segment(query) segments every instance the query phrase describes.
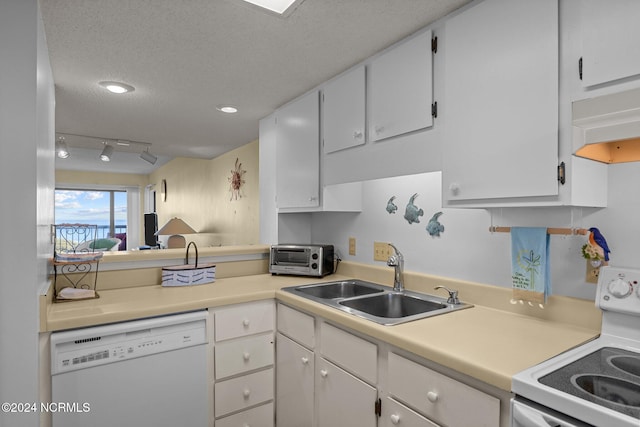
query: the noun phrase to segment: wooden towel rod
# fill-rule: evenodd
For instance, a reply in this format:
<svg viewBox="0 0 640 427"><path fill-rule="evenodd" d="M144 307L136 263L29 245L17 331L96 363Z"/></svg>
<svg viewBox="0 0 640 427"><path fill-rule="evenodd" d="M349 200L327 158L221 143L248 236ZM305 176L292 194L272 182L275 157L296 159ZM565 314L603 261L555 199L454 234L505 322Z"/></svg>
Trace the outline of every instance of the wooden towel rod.
<svg viewBox="0 0 640 427"><path fill-rule="evenodd" d="M557 235L587 235L589 232L589 230L581 228L547 228L547 233ZM490 232L507 232L507 233L511 231L511 227L506 227L492 226L488 228Z"/></svg>

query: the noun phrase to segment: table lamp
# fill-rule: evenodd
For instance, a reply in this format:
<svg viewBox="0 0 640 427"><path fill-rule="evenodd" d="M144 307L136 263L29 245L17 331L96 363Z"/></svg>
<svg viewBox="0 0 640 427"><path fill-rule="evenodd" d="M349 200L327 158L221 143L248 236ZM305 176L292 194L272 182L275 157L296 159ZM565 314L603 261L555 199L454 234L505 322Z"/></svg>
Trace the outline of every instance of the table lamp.
<svg viewBox="0 0 640 427"><path fill-rule="evenodd" d="M154 234L159 235L169 235L167 243L167 248L182 248L186 247L186 238L181 234L192 234L197 233L196 231L182 220L179 218L175 217L170 220Z"/></svg>

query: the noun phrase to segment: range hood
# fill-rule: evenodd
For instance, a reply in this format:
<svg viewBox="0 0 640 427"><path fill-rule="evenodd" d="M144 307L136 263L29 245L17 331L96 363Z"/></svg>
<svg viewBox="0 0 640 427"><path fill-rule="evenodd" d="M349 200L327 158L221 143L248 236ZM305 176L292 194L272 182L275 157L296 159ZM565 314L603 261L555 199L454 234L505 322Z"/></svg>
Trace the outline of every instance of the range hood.
<svg viewBox="0 0 640 427"><path fill-rule="evenodd" d="M573 102L573 137L574 155L609 164L618 163L640 161L640 89L627 91Z"/></svg>

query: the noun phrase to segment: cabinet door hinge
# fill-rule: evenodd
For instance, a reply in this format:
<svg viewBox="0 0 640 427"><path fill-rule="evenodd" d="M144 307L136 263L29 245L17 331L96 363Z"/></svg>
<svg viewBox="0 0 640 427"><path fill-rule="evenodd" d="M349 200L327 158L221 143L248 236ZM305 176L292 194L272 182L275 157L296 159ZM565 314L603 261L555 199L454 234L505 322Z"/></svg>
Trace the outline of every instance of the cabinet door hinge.
<svg viewBox="0 0 640 427"><path fill-rule="evenodd" d="M374 409L374 413L379 417L381 417L381 408L382 402L380 398L378 398L375 402Z"/></svg>
<svg viewBox="0 0 640 427"><path fill-rule="evenodd" d="M566 173L565 163L563 162L562 161L558 167L557 174L557 178L561 185L564 185L566 181Z"/></svg>
<svg viewBox="0 0 640 427"><path fill-rule="evenodd" d="M438 109L437 102L434 102L431 107L431 113L432 117L437 118Z"/></svg>
<svg viewBox="0 0 640 427"><path fill-rule="evenodd" d="M583 59L584 58L580 57L578 62L579 74L579 79L582 80L583 80Z"/></svg>
<svg viewBox="0 0 640 427"><path fill-rule="evenodd" d="M434 54L437 53L438 39L437 37L433 37L431 41L431 49Z"/></svg>

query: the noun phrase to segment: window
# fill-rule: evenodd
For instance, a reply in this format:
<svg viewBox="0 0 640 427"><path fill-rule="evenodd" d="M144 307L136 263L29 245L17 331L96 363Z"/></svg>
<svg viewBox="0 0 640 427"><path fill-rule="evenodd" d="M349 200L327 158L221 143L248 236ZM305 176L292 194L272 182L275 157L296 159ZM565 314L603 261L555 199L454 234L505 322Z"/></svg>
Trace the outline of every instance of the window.
<svg viewBox="0 0 640 427"><path fill-rule="evenodd" d="M120 245L120 249L137 246L138 239L137 235L139 228L139 191L137 187L112 189L94 188L61 188L55 190L55 224L70 223L93 224L97 225L97 238L115 237L120 238L124 243Z"/></svg>

